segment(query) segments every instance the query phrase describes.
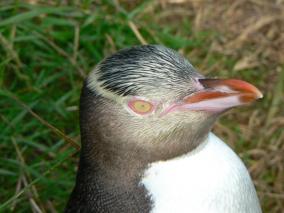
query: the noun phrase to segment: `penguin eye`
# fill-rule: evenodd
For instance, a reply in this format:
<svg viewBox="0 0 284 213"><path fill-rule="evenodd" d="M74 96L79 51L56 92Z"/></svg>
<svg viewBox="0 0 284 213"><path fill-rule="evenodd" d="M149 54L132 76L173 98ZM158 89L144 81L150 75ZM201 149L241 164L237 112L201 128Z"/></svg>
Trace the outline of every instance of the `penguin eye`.
<svg viewBox="0 0 284 213"><path fill-rule="evenodd" d="M134 112L141 115L145 115L151 113L154 109L154 108L153 104L147 101L143 100L135 99L137 100L132 100L128 102L128 107Z"/></svg>

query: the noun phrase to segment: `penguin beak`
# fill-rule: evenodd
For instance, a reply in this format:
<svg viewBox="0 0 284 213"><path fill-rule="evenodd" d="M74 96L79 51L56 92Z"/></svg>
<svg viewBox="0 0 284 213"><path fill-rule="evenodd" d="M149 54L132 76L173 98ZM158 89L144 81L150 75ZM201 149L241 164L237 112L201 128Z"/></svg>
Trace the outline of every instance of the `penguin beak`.
<svg viewBox="0 0 284 213"><path fill-rule="evenodd" d="M184 98L182 108L193 110L202 111L222 111L233 107L247 104L252 102L258 99L263 97L262 93L254 86L251 84L241 80L231 79L198 79L199 83L202 85L203 89L199 90L196 92Z"/></svg>

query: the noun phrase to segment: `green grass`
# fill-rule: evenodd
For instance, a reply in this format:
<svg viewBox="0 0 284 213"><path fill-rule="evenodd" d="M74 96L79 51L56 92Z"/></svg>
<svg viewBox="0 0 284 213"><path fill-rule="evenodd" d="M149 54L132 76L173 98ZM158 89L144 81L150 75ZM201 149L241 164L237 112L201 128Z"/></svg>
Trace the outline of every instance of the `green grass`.
<svg viewBox="0 0 284 213"><path fill-rule="evenodd" d="M96 2L86 0L62 5L59 1L53 1L53 4L29 4L22 1L8 1L0 3L0 151L0 212L29 212L33 209L39 208L44 212L52 212L52 208L62 212L74 184L78 157L78 151L70 145L70 140L79 143L78 105L81 87L85 76L101 59L119 49L141 44L142 40L137 37L131 23L137 28L144 39L148 43L159 43L177 50L181 50L185 56L191 58L192 63L209 75L226 77L237 76L253 82L263 88L267 75L258 70L248 70L237 73L232 71L237 59L212 52L208 53L208 46L219 35L215 32L203 31L195 32L188 18L168 22L158 22L159 15L163 10L158 6L155 12L147 10L151 5L155 5L153 1L147 1L129 6L116 4L106 0ZM241 143L232 145L234 141L228 142L241 153L245 153L247 149L253 149L258 142L258 136L249 137L255 141L248 145L239 125L247 125L245 112L243 117L236 115L235 110L231 115L222 119L220 125L228 124L229 130L223 134L228 140L232 131ZM261 172L255 179L269 184L276 180L272 172ZM261 104L254 105L260 110L269 111L271 100L279 105L279 101L272 96ZM262 195L264 208L269 209L273 204L280 201ZM250 155L243 155L248 165L252 165L254 160ZM251 113L254 108L250 108L242 110ZM276 139L280 138L281 131L276 133ZM273 118L279 108L271 112ZM218 69L214 68L217 63Z"/></svg>

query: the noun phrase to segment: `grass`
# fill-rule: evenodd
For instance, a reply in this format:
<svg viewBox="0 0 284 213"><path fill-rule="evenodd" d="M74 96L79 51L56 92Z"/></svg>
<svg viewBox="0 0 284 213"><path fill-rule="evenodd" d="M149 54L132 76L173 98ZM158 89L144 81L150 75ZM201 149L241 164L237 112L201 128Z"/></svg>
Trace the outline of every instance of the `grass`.
<svg viewBox="0 0 284 213"><path fill-rule="evenodd" d="M197 30L193 22L194 13L183 17L173 15L175 7L160 4L154 1L137 2L129 4L117 1L91 1L85 0L66 3L59 1L50 1L43 3L36 1L6 1L0 3L0 137L0 212L62 212L74 183L79 153L74 145L79 143L78 106L80 91L84 77L102 58L122 48L145 43L159 43L177 50L189 58L196 67L209 76L236 77L252 82L263 90L266 98L252 106L234 110L219 121L214 130L217 134L224 138L241 156L249 168L255 182L265 212L283 212L284 186L283 162L284 138L283 129L284 114L282 109L284 84L283 63L241 69L236 71L233 67L243 58L242 54L232 55L212 50L211 44L222 37L218 31L201 29ZM252 51L249 46L247 51Z"/></svg>

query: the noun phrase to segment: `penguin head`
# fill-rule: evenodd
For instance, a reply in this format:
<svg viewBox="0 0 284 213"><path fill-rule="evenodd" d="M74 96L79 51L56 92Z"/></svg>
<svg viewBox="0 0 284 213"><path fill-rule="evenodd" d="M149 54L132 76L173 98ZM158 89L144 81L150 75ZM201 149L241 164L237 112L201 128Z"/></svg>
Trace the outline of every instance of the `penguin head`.
<svg viewBox="0 0 284 213"><path fill-rule="evenodd" d="M225 80L207 79L199 73L195 69L186 59L171 49L157 45L144 45L122 50L106 58L90 73L83 91L87 96L82 95L81 102L81 124L89 126L88 130L96 134L93 135L101 140L108 141L118 144L114 147L118 149L124 146L132 146L147 149L155 147L161 154L166 146L168 154L172 150L182 150L187 151L197 146L207 135L218 116L230 108L249 103L263 96L259 90L250 84L240 80L229 79ZM82 109L89 112L82 113Z"/></svg>

